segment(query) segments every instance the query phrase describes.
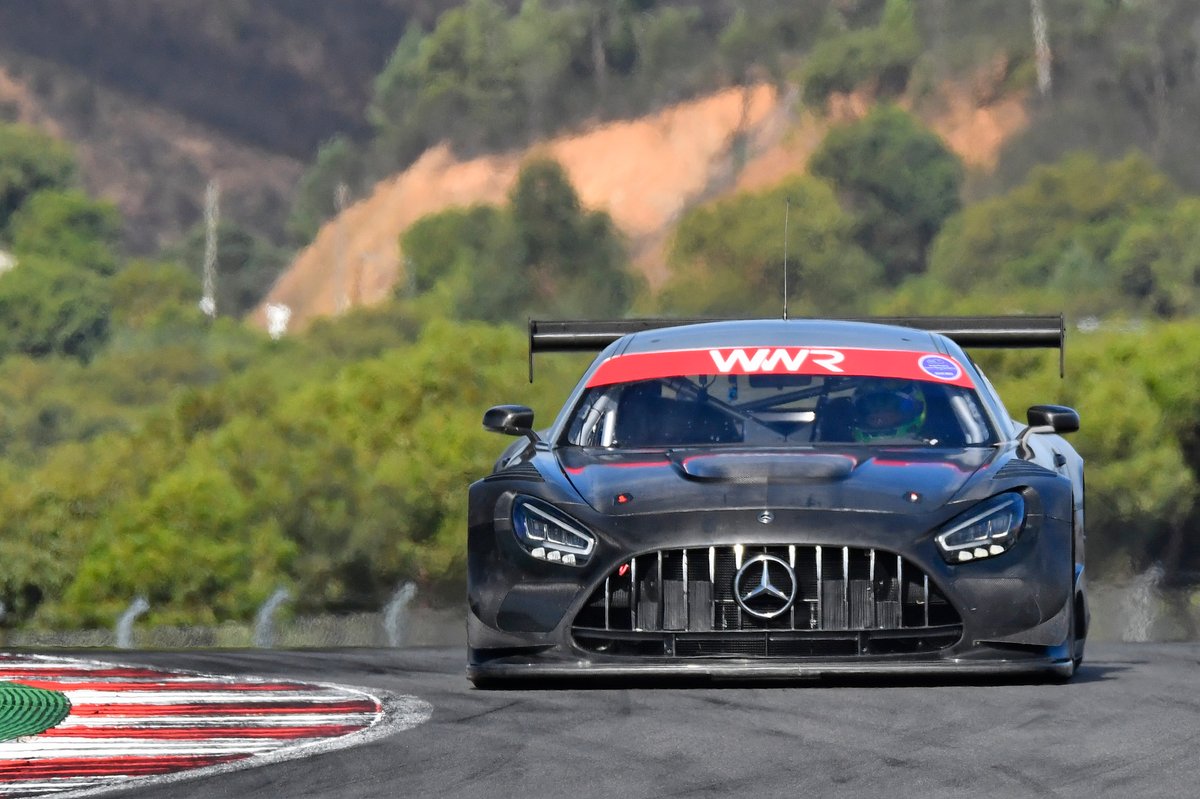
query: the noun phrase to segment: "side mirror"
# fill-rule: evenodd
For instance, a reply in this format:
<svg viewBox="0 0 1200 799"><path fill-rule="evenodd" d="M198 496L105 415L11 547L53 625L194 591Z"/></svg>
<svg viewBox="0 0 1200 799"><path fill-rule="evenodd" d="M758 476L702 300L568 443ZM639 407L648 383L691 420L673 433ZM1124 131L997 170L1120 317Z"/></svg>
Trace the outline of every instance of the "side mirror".
<svg viewBox="0 0 1200 799"><path fill-rule="evenodd" d="M512 405L503 405L490 408L485 413L483 419L483 427L490 431L515 436L526 436L531 442L536 444L539 440L537 434L533 431L534 411L526 406Z"/></svg>
<svg viewBox="0 0 1200 799"><path fill-rule="evenodd" d="M1027 420L1030 428L1051 428L1046 431L1060 434L1076 432L1080 429L1080 421L1078 413L1073 409L1068 407L1055 405L1037 405L1029 408L1027 412Z"/></svg>
<svg viewBox="0 0 1200 799"><path fill-rule="evenodd" d="M1079 431L1080 423L1078 413L1072 408L1054 405L1037 405L1029 408L1027 412L1028 427L1019 434L1018 441L1020 456L1027 459L1032 457L1032 451L1027 442L1033 435L1049 433L1062 434Z"/></svg>

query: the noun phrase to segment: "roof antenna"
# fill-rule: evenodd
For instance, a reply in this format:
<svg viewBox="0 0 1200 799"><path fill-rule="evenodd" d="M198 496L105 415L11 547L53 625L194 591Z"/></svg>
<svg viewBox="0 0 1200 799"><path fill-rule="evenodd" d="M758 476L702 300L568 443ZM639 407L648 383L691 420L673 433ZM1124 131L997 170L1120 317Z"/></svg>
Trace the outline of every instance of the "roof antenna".
<svg viewBox="0 0 1200 799"><path fill-rule="evenodd" d="M790 213L790 197L785 197L785 223L784 227L783 264L783 320L788 320L788 225Z"/></svg>

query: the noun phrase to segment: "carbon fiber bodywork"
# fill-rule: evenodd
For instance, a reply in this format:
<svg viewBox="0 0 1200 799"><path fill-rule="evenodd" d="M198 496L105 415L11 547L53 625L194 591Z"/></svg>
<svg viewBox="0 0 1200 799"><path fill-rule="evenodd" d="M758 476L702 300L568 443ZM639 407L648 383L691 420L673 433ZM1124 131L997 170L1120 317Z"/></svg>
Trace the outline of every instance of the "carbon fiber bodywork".
<svg viewBox="0 0 1200 799"><path fill-rule="evenodd" d="M468 676L478 683L545 677L691 675L736 679L806 677L824 674L1041 672L1069 678L1082 655L1088 613L1083 578L1082 461L1058 435L1040 435L1018 442L1019 425L998 417L999 443L993 446L942 448L853 446L776 449L698 447L609 450L564 443L565 424L579 390L539 442L517 441L498 462L493 473L470 486L468 532ZM873 325L772 322L698 326L671 331L689 343L705 341L778 341L784 336L833 345L872 340L947 353L964 363L992 411L1003 415L1003 405L955 343L935 334ZM971 562L951 562L934 539L949 523L987 501L1010 492L1024 498L1025 523L1015 544L1002 554ZM533 498L591 533L596 544L582 566L533 558L513 532L513 507L518 498ZM789 562L798 588L787 617L753 620L729 602L731 574L754 558ZM663 346L659 330L620 339L600 355L588 374L613 353L639 346L630 338L659 336L648 348Z"/></svg>

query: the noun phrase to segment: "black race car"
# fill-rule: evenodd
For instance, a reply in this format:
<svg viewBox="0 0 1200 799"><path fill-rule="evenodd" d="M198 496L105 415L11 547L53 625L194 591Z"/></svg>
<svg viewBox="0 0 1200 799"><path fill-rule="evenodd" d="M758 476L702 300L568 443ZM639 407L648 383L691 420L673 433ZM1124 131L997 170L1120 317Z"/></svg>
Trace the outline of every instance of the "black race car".
<svg viewBox="0 0 1200 799"><path fill-rule="evenodd" d="M1089 616L1084 581L1083 462L1061 435L1079 429L1075 410L1050 404L1031 407L1025 425L1012 421L992 386L961 347L1063 346L1062 317L988 317L858 321L766 320L689 323L651 321L531 323L530 370L537 350L602 349L548 430L534 432L533 411L517 405L488 409L484 427L518 437L489 475L470 486L468 545L468 677L479 686L529 678L634 675L701 675L745 679L887 672L1037 672L1068 679L1082 660Z"/></svg>

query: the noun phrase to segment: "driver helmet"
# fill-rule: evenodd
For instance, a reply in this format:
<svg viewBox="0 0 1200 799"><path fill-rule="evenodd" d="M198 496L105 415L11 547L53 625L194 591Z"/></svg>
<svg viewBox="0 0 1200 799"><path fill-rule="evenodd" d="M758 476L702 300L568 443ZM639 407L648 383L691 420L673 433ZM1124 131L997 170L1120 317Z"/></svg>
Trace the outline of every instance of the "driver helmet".
<svg viewBox="0 0 1200 799"><path fill-rule="evenodd" d="M857 442L871 442L882 439L911 439L923 425L926 415L926 405L924 393L918 381L905 380L882 380L874 382L854 398L854 404L856 425L854 435Z"/></svg>

